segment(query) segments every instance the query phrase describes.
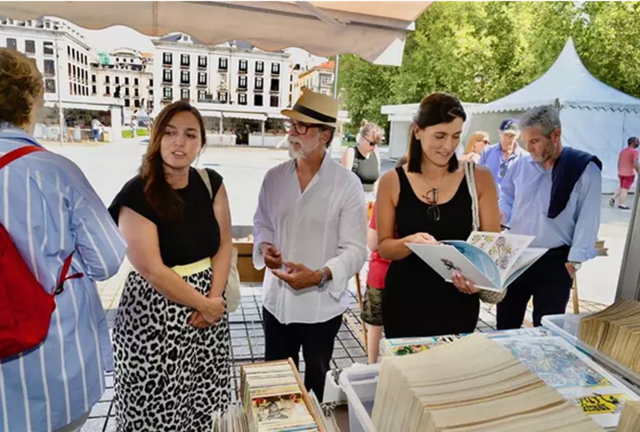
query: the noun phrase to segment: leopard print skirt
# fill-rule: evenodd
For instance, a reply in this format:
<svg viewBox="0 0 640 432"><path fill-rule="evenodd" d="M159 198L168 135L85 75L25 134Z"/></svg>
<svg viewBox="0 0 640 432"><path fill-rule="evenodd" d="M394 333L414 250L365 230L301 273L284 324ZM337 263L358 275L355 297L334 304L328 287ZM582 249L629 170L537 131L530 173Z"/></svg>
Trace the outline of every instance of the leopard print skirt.
<svg viewBox="0 0 640 432"><path fill-rule="evenodd" d="M230 361L230 345L227 314L218 324L207 329L196 329L186 324L193 310L174 303L167 299L150 285L140 274L134 271L128 275L119 305L113 333L116 369L115 374L115 400L117 432L161 432L165 431L188 432L210 432L213 410L225 412L229 406L231 394ZM204 295L208 294L213 270L209 269L183 278L192 286Z"/></svg>

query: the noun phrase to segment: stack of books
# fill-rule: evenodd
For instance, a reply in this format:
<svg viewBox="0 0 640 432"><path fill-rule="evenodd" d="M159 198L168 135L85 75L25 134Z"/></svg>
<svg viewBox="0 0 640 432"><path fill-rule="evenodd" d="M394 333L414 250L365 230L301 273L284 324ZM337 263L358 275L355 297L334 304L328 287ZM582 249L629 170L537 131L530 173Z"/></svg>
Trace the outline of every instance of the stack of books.
<svg viewBox="0 0 640 432"><path fill-rule="evenodd" d="M246 365L241 368L241 393L242 401L247 418L250 432L326 432L322 416L303 385L293 361L283 361Z"/></svg>
<svg viewBox="0 0 640 432"><path fill-rule="evenodd" d="M637 374L640 374L640 326L640 302L626 299L620 299L606 309L583 318L581 318L578 338Z"/></svg>
<svg viewBox="0 0 640 432"><path fill-rule="evenodd" d="M378 432L436 432L452 430L459 432L504 432L509 431L530 432L555 431L578 432L592 432L604 430L579 409L567 401L555 390L549 387L535 374L515 359L509 351L482 334L475 334L449 344L434 347L427 351L408 356L383 358L372 418Z"/></svg>
<svg viewBox="0 0 640 432"><path fill-rule="evenodd" d="M640 430L640 402L630 402L625 405L623 410L619 425L617 431L620 432L636 432Z"/></svg>

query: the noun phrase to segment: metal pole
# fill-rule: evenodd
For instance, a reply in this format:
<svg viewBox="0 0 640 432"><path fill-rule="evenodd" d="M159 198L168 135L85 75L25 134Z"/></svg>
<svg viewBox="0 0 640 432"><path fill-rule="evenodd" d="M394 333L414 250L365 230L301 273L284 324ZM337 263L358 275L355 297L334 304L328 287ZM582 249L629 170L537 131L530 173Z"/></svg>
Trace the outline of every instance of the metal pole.
<svg viewBox="0 0 640 432"><path fill-rule="evenodd" d="M60 83L60 57L58 43L58 39L59 35L56 30L55 37L56 66L56 80L58 101L59 117L59 136L60 146L63 146L63 136L64 118L62 102L61 93L62 89Z"/></svg>
<svg viewBox="0 0 640 432"><path fill-rule="evenodd" d="M337 99L338 97L338 82L339 70L339 66L340 54L336 55L335 65L334 76L334 86L333 97Z"/></svg>

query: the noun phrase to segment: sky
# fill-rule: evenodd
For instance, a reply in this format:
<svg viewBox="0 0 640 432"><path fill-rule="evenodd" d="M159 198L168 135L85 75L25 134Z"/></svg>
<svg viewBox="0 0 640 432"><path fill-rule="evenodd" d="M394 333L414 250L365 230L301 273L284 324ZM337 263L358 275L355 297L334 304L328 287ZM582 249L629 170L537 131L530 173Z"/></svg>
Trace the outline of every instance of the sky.
<svg viewBox="0 0 640 432"><path fill-rule="evenodd" d="M123 47L132 48L144 52L153 52L154 46L150 38L128 27L119 25L110 27L102 30L89 30L70 23L76 29L84 35L88 43L99 51L103 51L108 52L114 49ZM321 63L327 60L326 58L314 56L303 50L298 48L290 48L285 50L291 54L291 62L313 66Z"/></svg>

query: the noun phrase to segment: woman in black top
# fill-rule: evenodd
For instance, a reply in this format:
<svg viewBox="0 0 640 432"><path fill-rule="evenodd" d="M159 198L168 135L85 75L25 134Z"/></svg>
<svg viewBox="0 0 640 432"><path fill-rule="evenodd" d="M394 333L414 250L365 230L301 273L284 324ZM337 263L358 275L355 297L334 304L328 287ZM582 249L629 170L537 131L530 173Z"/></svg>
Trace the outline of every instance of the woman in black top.
<svg viewBox="0 0 640 432"><path fill-rule="evenodd" d="M134 268L126 280L113 331L116 366L115 380L117 423L117 431L210 431L212 410L226 411L230 400L230 343L223 293L230 268L232 247L229 205L222 177L214 171L207 170L212 194L196 169L190 167L206 144L204 123L198 111L185 102L176 102L163 110L156 120L147 151L139 175L128 182L117 196L109 209L128 245L128 257Z"/></svg>
<svg viewBox="0 0 640 432"><path fill-rule="evenodd" d="M380 176L380 160L377 151L377 146L382 142L383 136L381 128L373 123L367 123L362 129L358 145L347 149L342 158L342 165L351 170L358 176L363 185L365 193L374 192L375 185Z"/></svg>
<svg viewBox="0 0 640 432"><path fill-rule="evenodd" d="M408 249L407 243L436 243L440 240L466 240L472 231L472 202L464 172L455 155L466 115L459 101L452 96L442 93L434 93L423 99L413 124L407 164L384 175L381 179L376 203L380 254L385 258L392 260L386 277L382 306L386 338L431 336L474 332L479 313L478 289L462 275L453 274L454 284L446 282L430 267ZM485 167L475 167L475 173L479 205L480 227L482 231L500 232L500 227L497 194L491 173Z"/></svg>

